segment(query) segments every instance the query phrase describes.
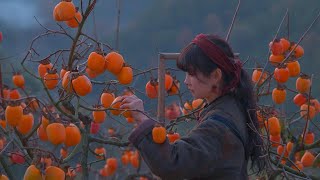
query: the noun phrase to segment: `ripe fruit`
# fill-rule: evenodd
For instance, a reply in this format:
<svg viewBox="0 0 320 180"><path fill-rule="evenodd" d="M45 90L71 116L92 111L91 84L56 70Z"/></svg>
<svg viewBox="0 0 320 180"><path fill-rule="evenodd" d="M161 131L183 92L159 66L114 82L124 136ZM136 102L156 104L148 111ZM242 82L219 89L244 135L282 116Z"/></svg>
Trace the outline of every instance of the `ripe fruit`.
<svg viewBox="0 0 320 180"><path fill-rule="evenodd" d="M76 13L76 9L73 3L72 2L62 1L56 5L53 12L53 16L56 21L66 21L70 20L74 17Z"/></svg>
<svg viewBox="0 0 320 180"><path fill-rule="evenodd" d="M287 82L287 81L289 78L289 72L288 68L284 65L285 66L275 68L274 73L274 79L279 83L283 83Z"/></svg>
<svg viewBox="0 0 320 180"><path fill-rule="evenodd" d="M299 93L294 97L293 101L294 103L295 104L300 107L302 105L306 103L307 102L307 98L305 97L306 96L300 93Z"/></svg>
<svg viewBox="0 0 320 180"><path fill-rule="evenodd" d="M110 91L107 90L103 92L100 98L100 101L104 108L109 108L113 101L114 101L115 97L114 93L113 93Z"/></svg>
<svg viewBox="0 0 320 180"><path fill-rule="evenodd" d="M102 108L96 108L97 110L92 112L93 117L93 121L96 123L103 123L105 120L107 115L105 111L101 110L98 110Z"/></svg>
<svg viewBox="0 0 320 180"><path fill-rule="evenodd" d="M73 28L77 28L79 26L79 22L80 24L82 20L82 16L80 12L78 10L75 14L75 16L70 20L64 22L70 27Z"/></svg>
<svg viewBox="0 0 320 180"><path fill-rule="evenodd" d="M105 155L106 157L106 151L104 147L102 146L95 148L94 152L99 155L101 156L96 156L97 159L103 159L104 157Z"/></svg>
<svg viewBox="0 0 320 180"><path fill-rule="evenodd" d="M88 78L87 76L83 75L79 75L79 76L72 80L72 86L76 94L80 96L85 96L91 92L92 90L92 86L91 82Z"/></svg>
<svg viewBox="0 0 320 180"><path fill-rule="evenodd" d="M25 82L25 80L22 74L18 73L15 73L12 78L13 84L18 87L20 88L24 88Z"/></svg>
<svg viewBox="0 0 320 180"><path fill-rule="evenodd" d="M54 89L58 84L59 82L59 76L56 70L56 69L51 70L53 69L49 70L48 71L44 76L44 83L46 87L50 90Z"/></svg>
<svg viewBox="0 0 320 180"><path fill-rule="evenodd" d="M272 53L272 54L276 55L280 55L284 52L282 44L279 39L275 39L275 40L269 43L269 47Z"/></svg>
<svg viewBox="0 0 320 180"><path fill-rule="evenodd" d="M301 117L302 117L306 120L311 120L315 117L316 113L315 107L311 105L305 104L304 104L300 106L300 113Z"/></svg>
<svg viewBox="0 0 320 180"><path fill-rule="evenodd" d="M273 117L269 118L266 124L268 125L266 126L269 130L269 133L273 136L275 136L280 135L281 129L280 123L278 118L276 117Z"/></svg>
<svg viewBox="0 0 320 180"><path fill-rule="evenodd" d="M306 75L301 75L301 76L297 78L296 83L296 90L297 88L298 92L303 93L309 93L310 88L311 86L311 82L310 78Z"/></svg>
<svg viewBox="0 0 320 180"><path fill-rule="evenodd" d="M305 152L301 159L301 163L302 163L304 167L308 167L312 166L312 165L314 161L315 157L311 152L307 150L306 152L305 150Z"/></svg>
<svg viewBox="0 0 320 180"><path fill-rule="evenodd" d="M26 180L41 180L43 179L40 171L35 165L30 165L25 172L24 177L23 179Z"/></svg>
<svg viewBox="0 0 320 180"><path fill-rule="evenodd" d="M169 142L170 143L174 143L175 141L180 139L180 134L179 133L170 131L167 135Z"/></svg>
<svg viewBox="0 0 320 180"><path fill-rule="evenodd" d="M52 123L47 126L46 130L48 138L48 139L52 144L57 145L65 142L66 137L66 133L64 125L60 123Z"/></svg>
<svg viewBox="0 0 320 180"><path fill-rule="evenodd" d="M275 102L277 104L281 104L285 102L286 98L286 90L282 88L274 88L272 92L272 98L273 102Z"/></svg>
<svg viewBox="0 0 320 180"><path fill-rule="evenodd" d="M5 118L8 124L13 127L17 126L20 121L21 121L23 114L23 110L21 106L20 105L16 105L12 104L14 105L9 105L6 107L5 114Z"/></svg>
<svg viewBox="0 0 320 180"><path fill-rule="evenodd" d="M65 128L66 133L66 137L64 143L67 147L70 146L74 146L80 143L81 139L81 134L79 128L75 125L71 123L70 125Z"/></svg>
<svg viewBox="0 0 320 180"><path fill-rule="evenodd" d="M158 82L154 79L150 79L152 80L148 81L145 87L145 89L147 97L151 98L151 99L159 97L158 96Z"/></svg>
<svg viewBox="0 0 320 180"><path fill-rule="evenodd" d="M156 124L153 129L152 132L153 141L156 143L161 144L165 142L166 138L166 129L162 126L158 124Z"/></svg>
<svg viewBox="0 0 320 180"><path fill-rule="evenodd" d="M290 61L288 61L287 64L287 69L288 67L290 77L295 77L299 75L300 73L301 68L300 67L300 63L298 61L294 60Z"/></svg>
<svg viewBox="0 0 320 180"><path fill-rule="evenodd" d="M120 73L121 70L124 64L124 60L121 54L120 54L116 52L112 52L108 53L105 57L106 62L106 66L107 70L114 74L116 74Z"/></svg>
<svg viewBox="0 0 320 180"><path fill-rule="evenodd" d="M120 84L125 85L130 84L132 82L133 78L133 72L131 67L129 66L125 66L123 67L122 67L121 71L116 75L118 80Z"/></svg>
<svg viewBox="0 0 320 180"><path fill-rule="evenodd" d="M254 83L258 83L259 86L267 79L268 75L266 71L265 70L263 74L262 75L262 70L260 69L255 69L253 72L252 76L252 80ZM261 76L261 80L260 78Z"/></svg>
<svg viewBox="0 0 320 180"><path fill-rule="evenodd" d="M47 59L40 61L40 64L38 66L38 73L41 78L43 78L45 74L46 74L48 70L52 68L54 66L50 63L49 59Z"/></svg>
<svg viewBox="0 0 320 180"><path fill-rule="evenodd" d="M34 124L34 118L33 114L29 113L26 113L25 115L24 113L21 119L19 123L18 121L17 130L23 135L27 135L31 130Z"/></svg>
<svg viewBox="0 0 320 180"><path fill-rule="evenodd" d="M87 65L89 69L98 74L102 73L106 70L104 68L105 64L105 60L104 57L100 54L96 52L91 52L88 58Z"/></svg>

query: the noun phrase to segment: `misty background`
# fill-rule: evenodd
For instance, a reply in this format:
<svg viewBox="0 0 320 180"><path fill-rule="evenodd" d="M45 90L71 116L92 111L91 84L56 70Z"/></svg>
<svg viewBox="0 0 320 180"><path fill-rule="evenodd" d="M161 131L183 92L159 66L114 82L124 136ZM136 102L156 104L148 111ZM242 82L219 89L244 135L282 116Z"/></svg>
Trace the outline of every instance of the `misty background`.
<svg viewBox="0 0 320 180"><path fill-rule="evenodd" d="M194 36L200 33L215 33L225 38L238 2L237 1L211 0L121 0L121 9L119 43L119 51L128 63L139 70L143 70L158 66L158 52L178 52L192 40ZM320 11L320 0L303 1L299 0L271 0L267 1L247 0L242 1L229 41L234 51L240 53L240 57L244 62L249 56L249 61L244 65L250 75L257 62L263 66L268 58L268 44L272 40L287 9L289 10L289 29L286 20L280 30L279 37L287 37L289 32L289 40L297 42ZM52 14L53 8L60 0L0 0L0 30L3 34L4 38L0 45L0 61L4 83L13 86L11 79L13 66L15 70L21 70L27 81L26 90L31 94L46 98L39 83L22 70L20 63L26 54L32 40L38 35L45 32L37 20L44 26L58 31L59 27L53 19ZM117 16L117 0L98 0L95 10L95 24L93 20L93 15L89 16L84 28L84 32L115 48ZM302 72L310 75L314 74L312 90L314 97L320 98L320 82L319 78L320 56L319 46L320 42L320 22L319 20L305 37L301 43L305 51L304 56L299 60ZM43 38L35 47L40 56L38 60L59 49L70 48L72 42L65 37L57 36L53 38ZM149 77L142 76L135 79L132 86L144 92L144 87ZM295 112L299 109L289 100L284 105L277 105L289 113ZM88 102L96 101L98 96L102 89L94 86L94 91L87 98ZM149 109L156 107L156 100L145 99ZM295 86L295 78L291 78L286 85L294 90ZM184 79L184 73L180 72L175 74L182 83ZM28 67L36 71L38 63L28 63ZM75 35L76 29L66 28L69 34ZM175 62L168 62L168 67L175 67ZM288 93L287 98L292 99L296 94ZM273 105L270 95L265 101ZM267 68L271 73L274 68L268 64ZM183 100L190 99L191 95L186 95ZM75 5L79 5L79 0L74 0ZM105 79L103 74L98 80ZM65 28L65 23L59 23ZM156 70L153 74L157 76ZM314 133L318 135L319 130ZM186 87L182 84L182 89ZM316 121L320 118L316 117Z"/></svg>

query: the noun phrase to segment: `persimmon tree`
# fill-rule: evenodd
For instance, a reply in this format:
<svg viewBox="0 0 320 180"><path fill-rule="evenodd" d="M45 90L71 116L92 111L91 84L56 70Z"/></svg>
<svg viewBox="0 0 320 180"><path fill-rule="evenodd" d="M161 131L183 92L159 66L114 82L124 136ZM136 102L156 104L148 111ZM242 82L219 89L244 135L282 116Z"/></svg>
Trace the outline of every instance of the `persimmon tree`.
<svg viewBox="0 0 320 180"><path fill-rule="evenodd" d="M12 179L16 178L9 164L25 165L24 179L72 179L76 178L88 179L93 176L108 177L119 177L147 179L155 179L151 172L141 170L142 160L137 150L131 146L127 139L127 135L135 126L135 121L130 114L137 109L120 109L122 102L118 100L123 96L137 95L141 98L155 101L159 96L159 80L154 74L158 67L142 70L130 66L130 59L107 43L99 41L90 35L85 33L85 24L97 5L97 0L81 1L77 4L70 0L62 0L52 8L52 20L57 22L57 29L50 29L39 23L44 28L44 33L40 34L33 39L27 53L21 62L22 70L30 75L42 85L46 99L27 93L28 84L21 72L14 72L12 78L12 88L1 84L0 145L0 162L4 170L1 175ZM319 16L315 20L298 41L294 41L287 37L279 37L278 33L287 13L286 13L274 38L269 45L268 57L264 67L258 66L251 72L258 104L255 111L259 120L260 129L250 126L264 141L263 147L268 165L265 176L270 177L282 176L289 178L293 177L314 178L312 174L305 171L308 167L319 168L319 152L315 149L320 146L320 141L316 134L310 130L310 126L315 126L314 119L320 111L320 105L318 101L312 94L312 82L314 75L302 71L299 61L304 56L304 50L300 43ZM180 87L180 81L176 76L177 70L173 68L166 68L164 79L165 98L176 98L176 101L165 107L165 120L154 118L157 112L151 111L140 112L157 122L152 132L152 136L155 143L162 143L168 140L170 144L179 140L183 130L179 125L187 124L196 119L206 103L204 99L193 99L186 96L187 91ZM53 37L59 36L70 40L69 48L56 50L46 54L37 50L36 45L42 39ZM298 106L297 112L290 114L281 113L281 103L292 102ZM142 90L131 86L138 76L148 77ZM296 79L296 87L292 89L286 83L292 79ZM304 123L303 128L292 131L295 123ZM272 99L272 104L261 104L263 98L268 98ZM296 96L292 99L288 98L290 93ZM37 70L32 70L35 65Z"/></svg>

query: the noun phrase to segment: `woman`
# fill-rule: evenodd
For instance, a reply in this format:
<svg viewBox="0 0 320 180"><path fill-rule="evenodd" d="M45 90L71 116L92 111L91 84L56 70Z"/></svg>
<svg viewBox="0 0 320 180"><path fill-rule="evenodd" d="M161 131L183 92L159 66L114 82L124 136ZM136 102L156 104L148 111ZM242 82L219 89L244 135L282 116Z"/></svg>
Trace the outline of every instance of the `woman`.
<svg viewBox="0 0 320 180"><path fill-rule="evenodd" d="M144 110L142 101L135 96L131 96L123 97L123 104L121 108L138 109L131 113L137 121L138 127L129 135L129 140L139 151L144 160L154 174L164 179L210 179L214 180L221 179L248 179L247 166L250 157L251 163L251 169L261 171L265 165L264 161L261 157L263 154L261 146L263 141L254 130L258 129L258 121L255 112L255 100L251 80L248 75L242 68L242 64L234 55L230 46L222 39L214 35L210 35L198 34L192 42L183 49L177 62L177 67L186 72L186 77L184 82L195 98L205 98L207 103L201 113L197 126L186 136L172 144L167 141L162 144L157 144L152 141L152 132L155 122L149 119L142 113Z"/></svg>

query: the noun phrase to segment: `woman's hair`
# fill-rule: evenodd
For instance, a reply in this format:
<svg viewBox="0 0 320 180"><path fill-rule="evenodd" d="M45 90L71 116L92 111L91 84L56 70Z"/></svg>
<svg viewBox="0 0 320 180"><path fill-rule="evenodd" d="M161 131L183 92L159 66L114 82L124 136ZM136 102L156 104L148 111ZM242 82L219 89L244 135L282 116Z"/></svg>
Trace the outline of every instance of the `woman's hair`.
<svg viewBox="0 0 320 180"><path fill-rule="evenodd" d="M265 165L265 158L262 158L263 152L262 144L263 144L261 137L251 128L259 130L259 126L258 121L256 114L256 101L254 93L251 79L246 71L242 68L240 81L234 91L230 92L237 99L243 107L246 115L247 122L245 122L251 126L250 128L247 124L248 136L248 141L247 148L245 148L251 159L251 169L258 170L258 174L264 169ZM191 43L183 49L177 62L177 67L182 70L191 74L195 75L199 72L208 77L217 67L217 66L195 43ZM219 37L215 35L207 35L207 38L216 45L227 55L230 60L234 61L235 56L231 48L228 43ZM223 72L223 84L226 85L231 81L233 77L230 77Z"/></svg>

